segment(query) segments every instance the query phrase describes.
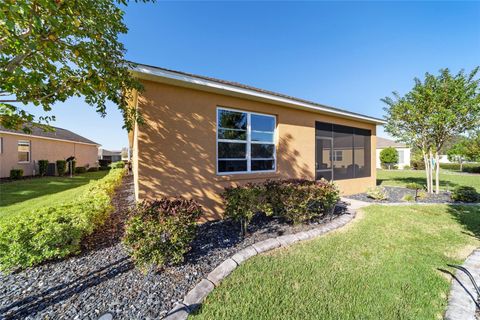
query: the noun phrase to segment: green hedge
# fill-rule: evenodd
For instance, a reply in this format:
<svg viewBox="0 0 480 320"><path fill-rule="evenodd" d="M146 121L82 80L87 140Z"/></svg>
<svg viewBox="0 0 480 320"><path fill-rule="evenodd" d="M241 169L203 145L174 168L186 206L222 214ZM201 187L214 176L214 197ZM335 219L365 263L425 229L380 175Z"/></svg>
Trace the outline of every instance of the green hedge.
<svg viewBox="0 0 480 320"><path fill-rule="evenodd" d="M75 174L82 174L87 172L87 168L85 167L75 167Z"/></svg>
<svg viewBox="0 0 480 320"><path fill-rule="evenodd" d="M473 173L480 173L480 164L478 163L466 163L464 164L463 165L462 172ZM460 164L456 163L441 163L440 166L442 169L459 171L460 169Z"/></svg>
<svg viewBox="0 0 480 320"><path fill-rule="evenodd" d="M113 169L102 179L90 182L84 192L74 199L57 206L41 208L13 218L0 220L0 270L5 271L29 267L45 261L64 257L79 252L81 240L86 236L92 233L98 226L102 225L112 210L111 197L115 189L121 182L125 170Z"/></svg>
<svg viewBox="0 0 480 320"><path fill-rule="evenodd" d="M39 169L39 175L41 176L45 176L47 172L48 168L49 162L48 160L40 160L38 161Z"/></svg>
<svg viewBox="0 0 480 320"><path fill-rule="evenodd" d="M67 164L65 160L58 160L56 161L57 171L58 175L61 176L65 175L67 167Z"/></svg>
<svg viewBox="0 0 480 320"><path fill-rule="evenodd" d="M15 180L22 178L24 173L23 169L11 169L10 172L10 179Z"/></svg>

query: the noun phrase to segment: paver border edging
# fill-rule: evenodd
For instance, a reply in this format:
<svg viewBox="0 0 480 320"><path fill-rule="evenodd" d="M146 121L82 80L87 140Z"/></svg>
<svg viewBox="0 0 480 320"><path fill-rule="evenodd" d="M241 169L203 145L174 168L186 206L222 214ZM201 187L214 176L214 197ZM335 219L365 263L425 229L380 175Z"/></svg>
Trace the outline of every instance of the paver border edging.
<svg viewBox="0 0 480 320"><path fill-rule="evenodd" d="M444 318L446 320L476 320L476 311L477 307L475 301L479 301L479 297L469 277L463 272L458 269L454 277L453 276L447 307ZM480 284L480 248L477 248L469 255L462 265L465 268L471 273L477 284Z"/></svg>
<svg viewBox="0 0 480 320"><path fill-rule="evenodd" d="M167 314L163 319L166 320L183 320L187 319L188 315L197 309L212 290L216 287L234 270L241 264L255 255L282 247L288 247L292 244L301 241L313 239L323 235L344 226L353 220L356 215L356 210L348 208L346 213L318 227L308 231L304 231L293 234L285 235L267 239L253 244L239 251L221 263L203 279L191 290L185 296L182 302L178 302Z"/></svg>

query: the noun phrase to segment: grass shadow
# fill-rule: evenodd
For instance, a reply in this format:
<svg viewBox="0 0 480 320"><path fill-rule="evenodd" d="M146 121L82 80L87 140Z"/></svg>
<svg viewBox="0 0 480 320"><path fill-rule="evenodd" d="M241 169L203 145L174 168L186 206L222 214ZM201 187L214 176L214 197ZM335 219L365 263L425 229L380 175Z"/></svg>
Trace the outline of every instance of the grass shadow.
<svg viewBox="0 0 480 320"><path fill-rule="evenodd" d="M398 182L404 185L408 184L409 183L416 183L422 185L426 185L426 178L422 177L418 177L409 176L405 177L399 177L381 178L377 178L376 184L378 185L382 185L384 183L389 181L393 181ZM458 184L451 181L447 181L444 179L440 179L440 187L444 189L445 189L447 186L449 190L458 185ZM388 186L388 183L384 184Z"/></svg>
<svg viewBox="0 0 480 320"><path fill-rule="evenodd" d="M480 239L480 205L448 205L448 211L460 225L461 225L468 231L469 235L476 237L478 239Z"/></svg>

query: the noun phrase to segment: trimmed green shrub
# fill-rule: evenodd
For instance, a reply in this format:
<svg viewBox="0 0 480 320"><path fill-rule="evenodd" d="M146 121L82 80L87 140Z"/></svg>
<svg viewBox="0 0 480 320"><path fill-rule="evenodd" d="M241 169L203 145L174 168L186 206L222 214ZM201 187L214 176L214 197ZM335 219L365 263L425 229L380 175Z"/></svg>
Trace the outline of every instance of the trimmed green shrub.
<svg viewBox="0 0 480 320"><path fill-rule="evenodd" d="M262 210L263 206L265 203L264 191L261 185L250 183L242 186L230 187L226 188L222 195L225 206L225 215L228 217L240 222L242 235L246 234L248 225L255 214Z"/></svg>
<svg viewBox="0 0 480 320"><path fill-rule="evenodd" d="M40 176L44 176L46 175L49 163L49 161L47 160L40 160L38 161L39 169L39 174Z"/></svg>
<svg viewBox="0 0 480 320"><path fill-rule="evenodd" d="M366 193L368 197L373 199L376 200L387 200L388 198L388 194L384 187L376 186L378 187L370 188L368 189Z"/></svg>
<svg viewBox="0 0 480 320"><path fill-rule="evenodd" d="M10 172L10 179L15 180L19 179L23 177L23 173L24 173L23 169L11 169Z"/></svg>
<svg viewBox="0 0 480 320"><path fill-rule="evenodd" d="M97 169L100 171L107 171L111 169L109 166L101 166Z"/></svg>
<svg viewBox="0 0 480 320"><path fill-rule="evenodd" d="M197 224L196 222L202 213L202 208L196 201L177 198L172 200L164 198L159 200L151 202L146 201L139 205L134 211L126 225L125 235L123 242L129 249L134 262L139 267L143 270L147 270L151 265L158 269L167 265L180 263L184 260L184 256L190 249L190 245L195 236Z"/></svg>
<svg viewBox="0 0 480 320"><path fill-rule="evenodd" d="M89 167L87 171L88 172L95 172L99 171L99 168L97 167Z"/></svg>
<svg viewBox="0 0 480 320"><path fill-rule="evenodd" d="M238 221L242 221L242 231L246 232L246 226L256 212L262 212L268 215L272 215L282 217L287 221L293 223L304 223L329 212L339 199L339 192L335 185L323 179L319 181L299 180L269 180L263 183L255 184L249 184L232 188L227 188L223 195L226 216L231 217Z"/></svg>
<svg viewBox="0 0 480 320"><path fill-rule="evenodd" d="M57 171L58 175L61 176L65 175L66 171L66 168L67 164L65 160L58 160L56 161Z"/></svg>
<svg viewBox="0 0 480 320"><path fill-rule="evenodd" d="M76 170L76 161L75 160L67 162L68 172L69 176L72 173L77 173Z"/></svg>
<svg viewBox="0 0 480 320"><path fill-rule="evenodd" d="M74 199L68 200L60 206L45 207L17 216L0 220L0 271L7 271L29 267L47 260L62 258L80 252L80 244L82 239L93 232L96 228L104 223L113 208L111 204L111 196L116 188L121 182L125 170L113 170L102 179L90 182L84 192Z"/></svg>
<svg viewBox="0 0 480 320"><path fill-rule="evenodd" d="M466 202L475 202L480 201L480 195L476 190L474 187L468 186L457 186L453 191L451 196L453 200L457 201Z"/></svg>
<svg viewBox="0 0 480 320"><path fill-rule="evenodd" d="M415 196L414 196L410 194L405 194L402 198L402 200L407 202L411 202L415 200Z"/></svg>
<svg viewBox="0 0 480 320"><path fill-rule="evenodd" d="M382 166L386 166L389 170L394 165L398 163L399 159L398 151L394 148L392 147L388 147L380 151L380 159Z"/></svg>
<svg viewBox="0 0 480 320"><path fill-rule="evenodd" d="M425 170L425 164L423 160L411 160L410 165L411 163L411 168L414 170Z"/></svg>
<svg viewBox="0 0 480 320"><path fill-rule="evenodd" d="M85 167L75 167L75 174L82 174L87 172L87 168Z"/></svg>
<svg viewBox="0 0 480 320"><path fill-rule="evenodd" d="M476 163L464 163L462 166L462 172L473 173L480 173L480 164ZM460 164L458 163L441 163L440 166L442 169L449 170L460 171Z"/></svg>
<svg viewBox="0 0 480 320"><path fill-rule="evenodd" d="M112 169L113 168L123 168L125 167L125 163L123 161L119 161L114 163L113 163L110 165Z"/></svg>
<svg viewBox="0 0 480 320"><path fill-rule="evenodd" d="M100 159L97 161L99 162L99 166L102 167L108 167L111 162L110 160Z"/></svg>

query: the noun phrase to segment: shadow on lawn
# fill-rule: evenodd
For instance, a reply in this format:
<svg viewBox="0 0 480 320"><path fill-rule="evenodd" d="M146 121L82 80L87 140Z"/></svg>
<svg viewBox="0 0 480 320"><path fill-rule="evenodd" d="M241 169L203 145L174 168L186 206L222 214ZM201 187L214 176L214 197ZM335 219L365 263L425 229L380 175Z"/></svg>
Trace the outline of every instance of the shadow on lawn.
<svg viewBox="0 0 480 320"><path fill-rule="evenodd" d="M469 232L466 233L477 238L480 239L480 205L465 206L459 205L448 205L448 212L453 216L456 221L460 224Z"/></svg>
<svg viewBox="0 0 480 320"><path fill-rule="evenodd" d="M388 178L380 179L382 178L377 178L377 182L376 180L377 185L381 185L385 182L392 181L403 183L401 184L416 183L422 185L426 185L426 178L422 177L390 177L392 178ZM450 181L442 180L441 178L440 182L440 186L441 188L450 190L454 187L458 185L459 184Z"/></svg>

